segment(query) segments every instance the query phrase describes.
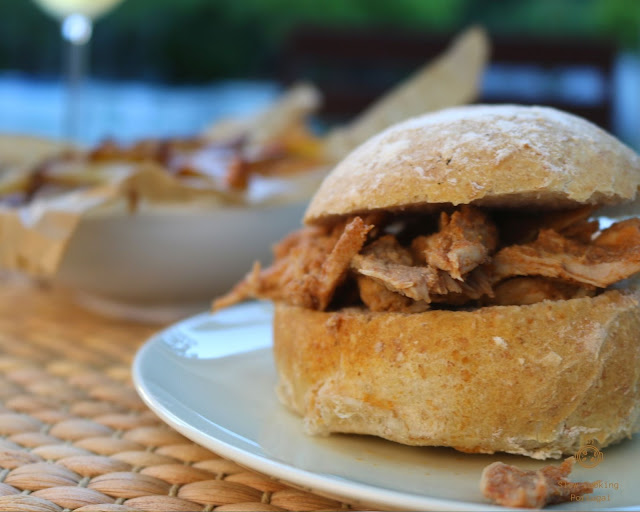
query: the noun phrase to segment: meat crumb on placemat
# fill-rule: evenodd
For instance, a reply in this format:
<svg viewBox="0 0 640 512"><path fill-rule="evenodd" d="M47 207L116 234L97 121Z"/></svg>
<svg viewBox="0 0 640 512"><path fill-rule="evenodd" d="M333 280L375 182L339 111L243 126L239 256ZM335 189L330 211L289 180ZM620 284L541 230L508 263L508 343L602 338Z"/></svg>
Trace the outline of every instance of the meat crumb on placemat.
<svg viewBox="0 0 640 512"><path fill-rule="evenodd" d="M567 478L571 471L575 462L575 457L569 457L559 466L548 465L539 470L523 470L517 467L499 462L492 463L483 470L480 485L481 490L484 496L496 504L508 507L542 508L548 505L571 501L571 496L575 497L593 493L594 487L593 483L585 482L570 482Z"/></svg>

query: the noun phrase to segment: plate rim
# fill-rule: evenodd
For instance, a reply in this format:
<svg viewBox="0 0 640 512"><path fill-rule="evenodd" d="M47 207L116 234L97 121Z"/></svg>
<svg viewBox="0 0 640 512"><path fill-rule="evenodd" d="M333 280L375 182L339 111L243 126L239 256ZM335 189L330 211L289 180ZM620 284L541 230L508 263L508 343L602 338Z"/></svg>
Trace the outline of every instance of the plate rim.
<svg viewBox="0 0 640 512"><path fill-rule="evenodd" d="M172 329L185 325L190 325L202 318L210 318L211 314L206 312L195 315L173 324L152 335L137 350L132 365L132 379L136 391L147 407L164 422L184 436L207 449L244 467L263 474L296 488L333 499L342 500L362 506L389 507L393 509L484 512L499 510L514 511L524 509L505 507L495 504L450 500L408 493L358 482L334 475L317 473L258 454L254 454L219 439L198 429L172 412L158 400L154 399L154 395L147 385L143 376L142 367L147 354L157 349L156 345L162 344L162 337ZM598 509L612 511L637 510L633 508L621 507L615 508ZM271 348L267 347L250 351L239 355L249 354L256 351Z"/></svg>

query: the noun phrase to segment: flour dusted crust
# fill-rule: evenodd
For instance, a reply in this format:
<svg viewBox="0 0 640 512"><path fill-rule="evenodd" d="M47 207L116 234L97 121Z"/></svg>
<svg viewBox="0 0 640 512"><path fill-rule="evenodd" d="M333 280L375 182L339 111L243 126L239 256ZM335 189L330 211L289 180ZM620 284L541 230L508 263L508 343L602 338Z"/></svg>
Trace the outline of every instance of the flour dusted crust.
<svg viewBox="0 0 640 512"><path fill-rule="evenodd" d="M324 181L306 212L305 223L320 222L329 217L383 209L399 209L444 203L454 205L472 203L483 206L553 208L569 207L584 203L612 204L633 200L640 185L640 157L612 136L584 119L551 108L504 105L500 106L468 106L449 109L415 118L396 125L367 141L344 159Z"/></svg>
<svg viewBox="0 0 640 512"><path fill-rule="evenodd" d="M277 303L274 324L274 352L279 375L278 394L282 402L304 417L305 428L309 434L327 434L333 432L371 434L409 445L449 446L465 452L486 453L501 451L542 459L574 453L586 439L597 439L602 447L640 431L640 293L612 290L595 297L541 303L525 306L494 306L471 311L431 311L417 314L373 313L354 308L331 312L319 312Z"/></svg>

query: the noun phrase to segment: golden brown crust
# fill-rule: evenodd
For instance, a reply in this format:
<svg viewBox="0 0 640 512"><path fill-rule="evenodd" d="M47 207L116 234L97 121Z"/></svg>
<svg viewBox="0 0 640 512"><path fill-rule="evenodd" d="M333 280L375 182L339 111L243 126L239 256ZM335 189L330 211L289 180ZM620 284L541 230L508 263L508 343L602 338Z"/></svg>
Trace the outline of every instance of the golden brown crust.
<svg viewBox="0 0 640 512"><path fill-rule="evenodd" d="M612 204L633 200L640 184L640 157L612 136L584 119L550 108L504 105L500 106L468 106L449 109L415 118L396 125L367 141L343 160L324 181L305 214L305 223L321 222L330 217L382 209L426 208L428 204L473 204L498 207L567 208L582 204Z"/></svg>
<svg viewBox="0 0 640 512"><path fill-rule="evenodd" d="M277 303L274 324L274 352L279 375L278 395L287 406L304 416L305 428L311 435L338 432L370 434L411 445L450 446L465 452L492 453L498 451L522 454L537 458L559 457L564 453L573 453L587 439L596 438L602 447L640 430L640 293L611 290L595 298L549 301L526 306L493 306L471 311L431 311L413 314L369 312L356 308L324 313Z"/></svg>

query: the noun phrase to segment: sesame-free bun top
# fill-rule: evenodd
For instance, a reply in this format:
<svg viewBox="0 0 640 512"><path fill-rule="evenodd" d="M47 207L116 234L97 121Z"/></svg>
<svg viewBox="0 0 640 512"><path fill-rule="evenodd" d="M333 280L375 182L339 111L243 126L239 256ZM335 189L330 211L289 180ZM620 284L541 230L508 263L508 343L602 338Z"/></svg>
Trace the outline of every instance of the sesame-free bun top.
<svg viewBox="0 0 640 512"><path fill-rule="evenodd" d="M378 210L428 209L429 205L470 203L490 207L518 207L534 209L567 208L583 204L615 204L635 199L640 183L640 157L610 134L581 118L552 108L511 105L478 105L452 108L414 118L395 125L373 137L349 154L327 177L312 200L304 219L306 223L316 223L337 216L363 213Z"/></svg>

